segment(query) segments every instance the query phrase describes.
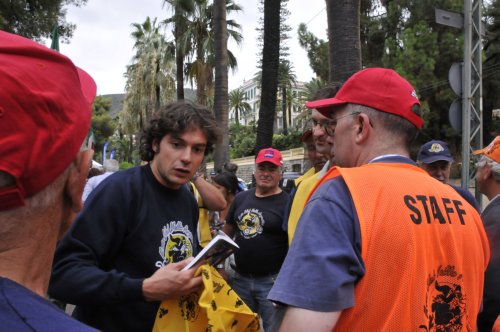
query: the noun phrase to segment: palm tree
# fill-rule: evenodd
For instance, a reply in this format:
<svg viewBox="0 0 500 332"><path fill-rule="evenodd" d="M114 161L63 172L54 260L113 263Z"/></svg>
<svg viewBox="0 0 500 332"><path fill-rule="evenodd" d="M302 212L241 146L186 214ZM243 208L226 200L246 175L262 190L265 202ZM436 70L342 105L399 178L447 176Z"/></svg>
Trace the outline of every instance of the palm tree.
<svg viewBox="0 0 500 332"><path fill-rule="evenodd" d="M176 73L177 95L177 100L181 100L184 99L184 62L186 55L190 50L190 45L180 45L181 37L184 31L186 31L188 23L188 15L194 11L194 0L164 0L164 4L167 4L171 6L173 12L173 16L163 21L162 24L173 24L173 30L174 40L176 47L175 53L176 61Z"/></svg>
<svg viewBox="0 0 500 332"><path fill-rule="evenodd" d="M288 134L288 129L289 121L291 121L291 113L287 114L289 110L287 103L287 90L291 90L296 83L296 76L293 69L293 65L287 60L283 60L279 63L278 80L278 84L281 91L281 102L283 122L283 134L286 135Z"/></svg>
<svg viewBox="0 0 500 332"><path fill-rule="evenodd" d="M318 78L314 78L312 79L304 85L305 90L301 97L301 101L304 105L306 101L312 101L314 97L317 92L328 84L326 81L319 77Z"/></svg>
<svg viewBox="0 0 500 332"><path fill-rule="evenodd" d="M235 118L235 122L238 127L240 123L240 115L247 115L251 110L251 106L246 100L248 99L244 91L238 88L233 90L229 93L229 103L230 109L234 110Z"/></svg>
<svg viewBox="0 0 500 332"><path fill-rule="evenodd" d="M360 0L344 1L330 0L326 0L328 28L329 50L329 82L334 82L338 81L343 82L347 80L351 75L361 69L361 55L360 32Z"/></svg>
<svg viewBox="0 0 500 332"><path fill-rule="evenodd" d="M175 51L173 43L167 42L156 23L156 18L152 21L148 16L143 24L133 23L132 26L136 29L132 32L132 36L135 40L134 47L136 53L133 58L133 64L127 67L126 75L127 79L126 87L127 95L125 99L124 111L131 114L121 117L127 121L136 121L139 125L138 129L142 128L143 124L149 122L153 112L158 110L164 103L173 100L175 88L174 75L174 55ZM133 123L124 123L123 126L129 128L136 127Z"/></svg>
<svg viewBox="0 0 500 332"><path fill-rule="evenodd" d="M213 5L209 4L207 0L194 0L194 12L190 15L188 25L181 39L181 45L191 45L194 60L186 65L186 74L190 78L191 82L196 81L197 91L197 102L206 106L208 95L213 87L213 72L215 65L214 51L213 14ZM241 26L232 20L226 20L227 24L227 35L239 44L243 38L239 30ZM225 1L226 13L242 10L240 6L236 4L231 0ZM236 59L230 51L228 51L228 67L234 70L237 65Z"/></svg>
<svg viewBox="0 0 500 332"><path fill-rule="evenodd" d="M215 118L218 124L223 131L222 140L215 146L214 155L214 169L221 170L223 165L229 161L228 115L228 60L227 41L228 37L227 33L226 10L226 0L214 0L213 7L213 28L214 36L215 80L214 103Z"/></svg>
<svg viewBox="0 0 500 332"><path fill-rule="evenodd" d="M262 57L262 76L261 80L262 84L260 109L259 110L259 117L257 131L257 136L255 150L257 151L272 145L273 131L273 127L275 115L278 80L279 55L280 41L280 16L281 0L274 1L264 1L264 37Z"/></svg>

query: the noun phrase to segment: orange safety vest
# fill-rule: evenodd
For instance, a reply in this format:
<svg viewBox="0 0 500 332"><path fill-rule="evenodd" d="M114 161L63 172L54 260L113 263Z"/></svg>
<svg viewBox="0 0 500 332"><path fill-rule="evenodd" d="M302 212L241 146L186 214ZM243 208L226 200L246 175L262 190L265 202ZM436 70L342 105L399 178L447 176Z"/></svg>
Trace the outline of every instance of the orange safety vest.
<svg viewBox="0 0 500 332"><path fill-rule="evenodd" d="M355 306L342 311L334 331L474 331L482 297L485 269L489 260L488 241L479 214L454 189L432 178L424 171L413 165L403 164L374 163L354 168L333 168L324 176L315 189L325 181L340 176L344 179L351 195L359 219L362 245L362 257L367 271L355 287Z"/></svg>

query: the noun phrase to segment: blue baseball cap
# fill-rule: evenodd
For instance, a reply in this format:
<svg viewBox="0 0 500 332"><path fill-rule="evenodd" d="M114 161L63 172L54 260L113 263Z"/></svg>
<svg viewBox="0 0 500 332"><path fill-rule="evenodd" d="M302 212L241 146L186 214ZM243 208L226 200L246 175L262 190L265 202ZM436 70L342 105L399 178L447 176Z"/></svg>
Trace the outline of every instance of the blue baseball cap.
<svg viewBox="0 0 500 332"><path fill-rule="evenodd" d="M442 161L453 162L454 160L451 154L447 143L442 141L436 140L431 140L420 147L417 157L417 161L422 162L428 164L438 161Z"/></svg>

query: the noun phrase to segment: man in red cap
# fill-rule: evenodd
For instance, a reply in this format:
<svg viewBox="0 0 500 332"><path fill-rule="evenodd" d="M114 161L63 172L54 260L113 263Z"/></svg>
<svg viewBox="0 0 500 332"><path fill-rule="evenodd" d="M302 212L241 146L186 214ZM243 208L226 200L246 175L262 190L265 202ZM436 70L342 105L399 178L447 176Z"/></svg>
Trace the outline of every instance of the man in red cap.
<svg viewBox="0 0 500 332"><path fill-rule="evenodd" d="M1 330L9 331L95 331L71 318L45 299L49 281L55 245L65 232L82 206L82 194L92 157L92 150L83 150L84 140L90 128L91 106L97 89L91 77L72 63L67 57L25 38L0 31L0 236L0 314Z"/></svg>
<svg viewBox="0 0 500 332"><path fill-rule="evenodd" d="M334 167L323 177L310 198L299 221L298 228L284 264L268 299L288 306L281 329L285 331L366 331L475 330L477 316L481 304L484 273L489 257L488 241L478 212L452 188L430 177L409 158L410 147L423 123L420 113L420 103L412 86L393 70L381 68L369 68L355 74L347 80L334 98L310 102L305 105L318 109L330 119L325 129L333 139Z"/></svg>
<svg viewBox="0 0 500 332"><path fill-rule="evenodd" d="M497 136L488 146L480 150L474 151L474 154L480 156L477 166L476 178L479 189L482 193L488 197L489 203L481 214L489 242L491 251L491 258L485 273L485 280L483 300L483 308L478 317L478 331L481 332L491 331L496 332L500 331L500 223L500 136Z"/></svg>
<svg viewBox="0 0 500 332"><path fill-rule="evenodd" d="M231 205L227 215L224 230L228 235L233 236L240 249L235 252L235 274L232 286L235 291L253 311L259 313L263 321L264 331L274 331L273 324L280 320L275 315L275 309L271 302L267 300L267 296L279 271L288 250L287 234L282 228L284 209L289 195L278 186L282 173L283 161L280 151L272 148L266 148L259 151L255 161L255 173L256 187L238 194Z"/></svg>

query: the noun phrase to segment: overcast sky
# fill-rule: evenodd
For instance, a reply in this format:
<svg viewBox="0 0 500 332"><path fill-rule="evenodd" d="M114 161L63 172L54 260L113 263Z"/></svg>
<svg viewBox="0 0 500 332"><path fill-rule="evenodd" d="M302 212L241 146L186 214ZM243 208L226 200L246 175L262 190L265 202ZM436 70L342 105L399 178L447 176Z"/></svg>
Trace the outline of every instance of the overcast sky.
<svg viewBox="0 0 500 332"><path fill-rule="evenodd" d="M158 16L158 22L172 15L167 8L162 8L163 0L88 0L87 6L79 8L68 8L67 20L78 25L70 44L60 44L60 52L70 57L76 65L86 70L96 81L99 94L123 93L125 84L123 74L133 55L132 23L143 23L148 15L152 19ZM313 73L309 66L306 52L298 45L297 30L299 23L307 23L309 30L319 37L326 40L326 13L324 0L289 0L288 8L291 13L288 22L292 29L288 43L290 48L290 59L294 67L298 81L308 81L313 77ZM229 89L237 88L245 79L251 79L256 72L257 34L255 30L258 23L259 13L257 7L258 0L236 0L243 7L243 11L237 14L231 14L227 19L233 19L241 25L244 39L240 47L230 43L228 47L235 55L238 61L238 69L234 74L229 71ZM167 31L167 37L171 40L173 35ZM46 46L50 46L49 40Z"/></svg>

